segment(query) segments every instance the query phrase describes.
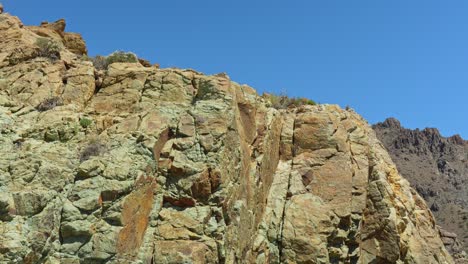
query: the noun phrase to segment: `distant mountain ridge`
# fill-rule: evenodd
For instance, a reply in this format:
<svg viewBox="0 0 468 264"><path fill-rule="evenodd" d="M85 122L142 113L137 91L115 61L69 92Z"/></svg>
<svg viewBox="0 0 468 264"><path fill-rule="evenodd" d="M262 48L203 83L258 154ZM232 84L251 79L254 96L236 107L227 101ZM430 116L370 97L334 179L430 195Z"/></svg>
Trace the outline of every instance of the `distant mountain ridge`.
<svg viewBox="0 0 468 264"><path fill-rule="evenodd" d="M468 240L468 193L467 189L468 181L468 141L463 139L459 134L449 137L443 137L437 128L426 128L422 130L417 129L413 130L404 128L396 118L389 118L384 121L373 126L377 136L387 149L401 174L406 178L425 200L436 218L439 225L446 231L444 241L449 251L455 254L463 249L467 252ZM458 244L453 238L455 236L451 233L457 234Z"/></svg>

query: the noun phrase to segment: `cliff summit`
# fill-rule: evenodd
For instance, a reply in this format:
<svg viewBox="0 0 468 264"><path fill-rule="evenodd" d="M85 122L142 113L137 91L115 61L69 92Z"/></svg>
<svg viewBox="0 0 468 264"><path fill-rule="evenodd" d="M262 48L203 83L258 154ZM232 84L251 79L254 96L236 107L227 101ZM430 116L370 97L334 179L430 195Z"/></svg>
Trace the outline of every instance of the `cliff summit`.
<svg viewBox="0 0 468 264"><path fill-rule="evenodd" d="M0 16L0 192L0 262L5 263L411 263L453 263L453 259L445 249L433 216L425 202L401 175L372 129L363 118L351 110L347 111L333 105L305 105L276 110L268 99L258 95L253 88L233 82L224 74L208 76L192 70L162 69L137 62L110 62L105 69L98 69L86 56L84 42L78 34L65 32L65 20L25 27L17 17L2 12Z"/></svg>

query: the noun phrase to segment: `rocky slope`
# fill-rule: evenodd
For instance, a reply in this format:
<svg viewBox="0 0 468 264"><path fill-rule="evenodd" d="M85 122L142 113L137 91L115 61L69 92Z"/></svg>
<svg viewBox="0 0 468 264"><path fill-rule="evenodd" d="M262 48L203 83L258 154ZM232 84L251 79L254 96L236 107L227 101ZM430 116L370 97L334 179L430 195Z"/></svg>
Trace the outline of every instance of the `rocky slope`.
<svg viewBox="0 0 468 264"><path fill-rule="evenodd" d="M468 193L467 189L468 183L468 142L457 135L447 138L442 137L437 129L412 130L403 128L399 121L393 118L389 118L384 122L374 125L377 136L387 149L402 175L407 178L429 205L439 225L443 227L444 242L451 252L458 253L463 249L468 252Z"/></svg>
<svg viewBox="0 0 468 264"><path fill-rule="evenodd" d="M233 82L224 74L209 76L190 70L147 68L138 63L112 63L106 71L97 71L91 62L79 59L84 52L80 35L73 34L73 42L64 31L64 21L37 27L25 27L15 16L0 14L0 196L0 263L454 263L442 242L433 217L424 201L401 176L372 129L359 115L332 105L305 106L279 111L273 108L250 87ZM62 46L57 60L37 56L36 39L40 36L54 39Z"/></svg>

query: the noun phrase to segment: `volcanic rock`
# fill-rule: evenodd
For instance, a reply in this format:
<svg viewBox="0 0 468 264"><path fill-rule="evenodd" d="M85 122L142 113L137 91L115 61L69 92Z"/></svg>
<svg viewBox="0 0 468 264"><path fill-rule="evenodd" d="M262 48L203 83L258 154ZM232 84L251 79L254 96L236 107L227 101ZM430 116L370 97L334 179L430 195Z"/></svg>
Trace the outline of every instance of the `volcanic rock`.
<svg viewBox="0 0 468 264"><path fill-rule="evenodd" d="M390 118L373 126L377 136L386 148L403 176L409 180L412 185L431 207L430 208L438 223L445 231L441 232L448 250L454 255L465 256L468 251L468 194L467 190L468 178L468 141L464 140L458 135L450 137L443 137L437 129L431 128L413 130L402 127L399 121L394 118Z"/></svg>

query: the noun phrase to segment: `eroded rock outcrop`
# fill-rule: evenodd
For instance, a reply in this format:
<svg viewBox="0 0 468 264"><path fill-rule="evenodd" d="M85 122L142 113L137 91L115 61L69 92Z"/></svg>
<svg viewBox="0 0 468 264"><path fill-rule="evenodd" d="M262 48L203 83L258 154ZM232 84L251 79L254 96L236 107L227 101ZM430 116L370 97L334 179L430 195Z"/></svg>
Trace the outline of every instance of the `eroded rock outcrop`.
<svg viewBox="0 0 468 264"><path fill-rule="evenodd" d="M40 37L35 30L23 26L17 18L3 13L0 17L0 142L0 262L49 263L454 263L444 246L432 215L424 202L400 175L371 128L359 115L332 105L305 106L281 111L274 109L250 87L232 82L226 74L208 76L191 70L147 68L138 63L112 63L105 72L96 73L91 62L83 61L65 46L58 61L34 56L34 39ZM62 103L38 112L34 107L52 96ZM10 46L13 42L25 52L19 54ZM102 77L98 90L95 81ZM9 63L12 56L16 58L15 63Z"/></svg>

